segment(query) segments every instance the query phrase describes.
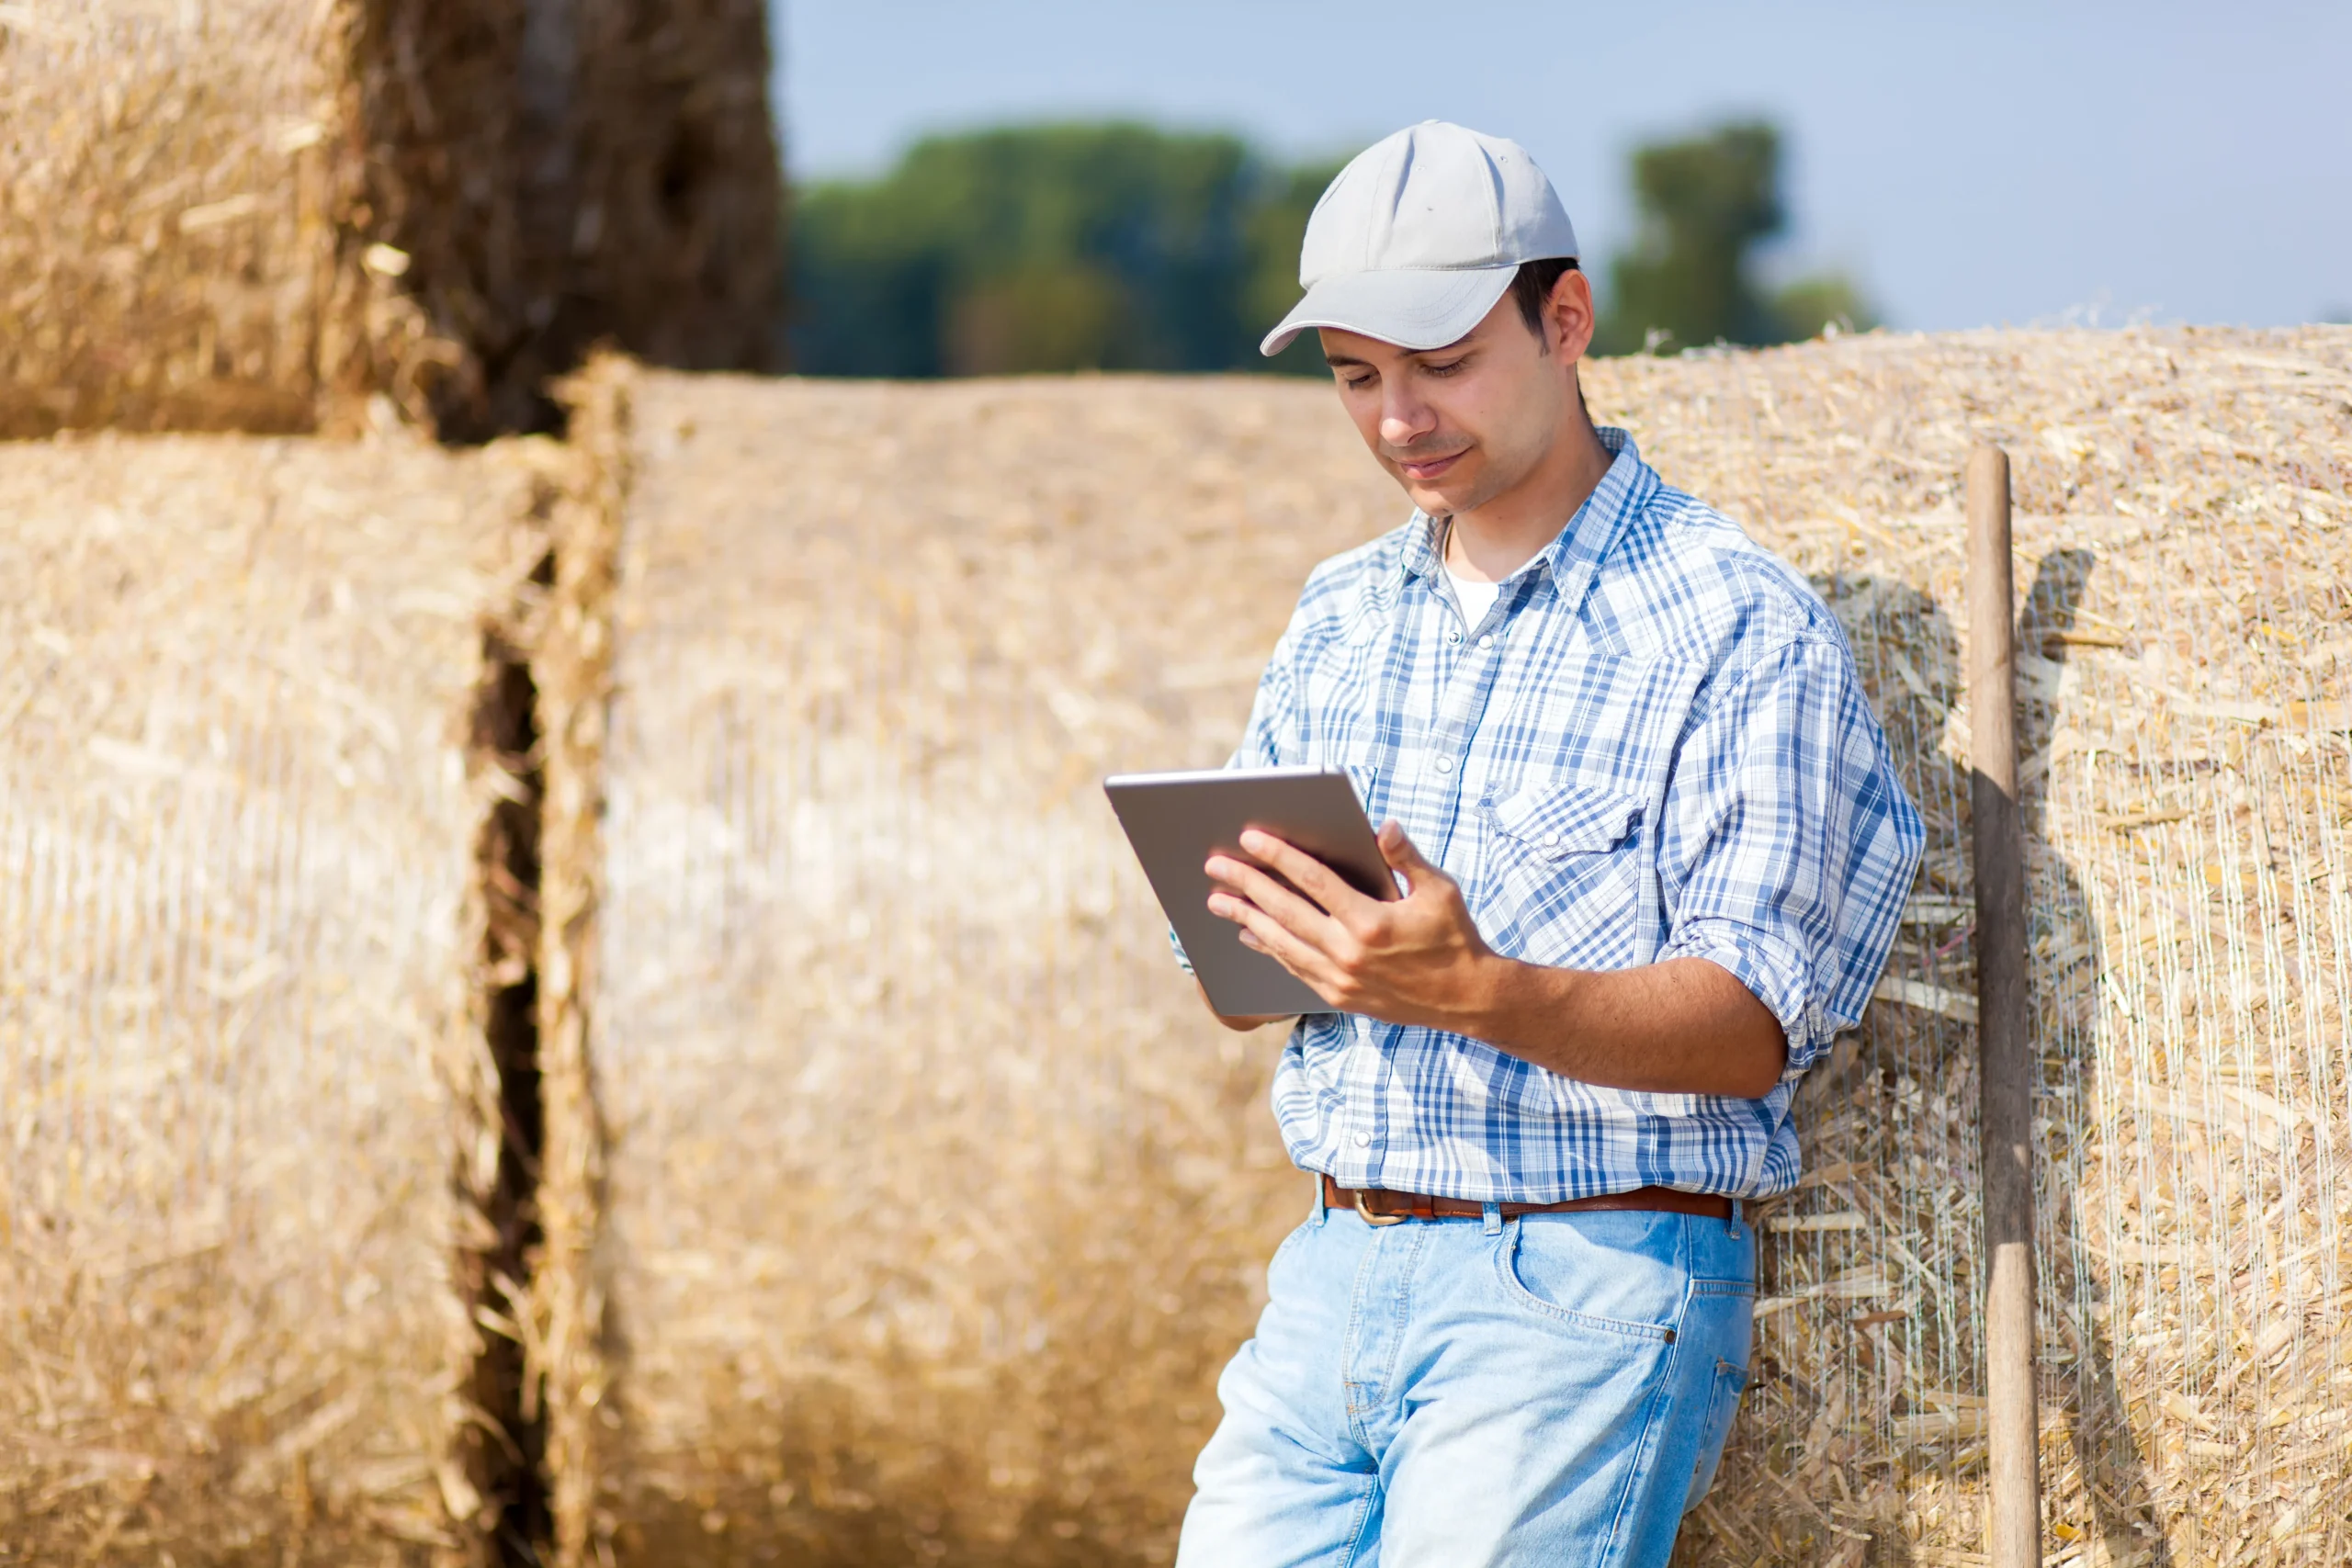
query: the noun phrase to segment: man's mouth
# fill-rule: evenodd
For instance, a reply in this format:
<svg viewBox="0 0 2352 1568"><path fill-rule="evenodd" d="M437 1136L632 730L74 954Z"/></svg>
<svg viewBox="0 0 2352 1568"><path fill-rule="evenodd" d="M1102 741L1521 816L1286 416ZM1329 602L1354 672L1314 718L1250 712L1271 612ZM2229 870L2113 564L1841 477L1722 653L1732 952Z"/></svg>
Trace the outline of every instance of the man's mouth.
<svg viewBox="0 0 2352 1568"><path fill-rule="evenodd" d="M1417 459L1399 459L1399 467L1406 476L1416 482L1429 482L1443 475L1468 451L1467 447L1453 453Z"/></svg>

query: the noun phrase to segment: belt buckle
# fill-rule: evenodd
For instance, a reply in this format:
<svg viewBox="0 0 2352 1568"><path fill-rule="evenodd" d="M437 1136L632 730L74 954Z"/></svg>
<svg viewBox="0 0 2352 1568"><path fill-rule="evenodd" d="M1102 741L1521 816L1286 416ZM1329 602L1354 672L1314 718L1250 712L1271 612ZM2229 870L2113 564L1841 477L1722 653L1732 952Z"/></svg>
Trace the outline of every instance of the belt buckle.
<svg viewBox="0 0 2352 1568"><path fill-rule="evenodd" d="M1355 1209L1367 1224L1377 1226L1386 1226L1403 1224L1408 1216L1405 1214L1375 1214L1368 1206L1366 1201L1368 1190L1356 1190L1354 1202Z"/></svg>

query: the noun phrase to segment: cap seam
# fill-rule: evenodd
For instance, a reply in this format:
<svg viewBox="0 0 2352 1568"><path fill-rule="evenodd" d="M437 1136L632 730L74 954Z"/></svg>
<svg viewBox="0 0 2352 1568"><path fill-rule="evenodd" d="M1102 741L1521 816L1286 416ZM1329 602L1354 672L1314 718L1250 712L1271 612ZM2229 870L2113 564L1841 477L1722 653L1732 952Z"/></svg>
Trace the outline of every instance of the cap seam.
<svg viewBox="0 0 2352 1568"><path fill-rule="evenodd" d="M1503 210L1504 207L1503 174L1491 151L1481 145L1479 149L1487 175L1487 189L1490 203L1490 254L1500 258L1505 253Z"/></svg>

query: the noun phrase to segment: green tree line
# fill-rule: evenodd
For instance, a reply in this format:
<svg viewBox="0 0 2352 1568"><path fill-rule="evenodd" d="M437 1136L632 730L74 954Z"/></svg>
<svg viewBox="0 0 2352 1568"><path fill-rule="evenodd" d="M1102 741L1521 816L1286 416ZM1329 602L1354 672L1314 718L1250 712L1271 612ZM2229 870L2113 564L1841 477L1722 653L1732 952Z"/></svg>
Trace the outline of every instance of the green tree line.
<svg viewBox="0 0 2352 1568"><path fill-rule="evenodd" d="M820 182L797 192L791 217L788 344L802 374L920 378L1086 369L1202 371L1265 368L1255 344L1297 297L1296 259L1307 216L1339 164L1279 164L1232 135L1171 131L1135 123L1022 125L924 139L878 179ZM1668 350L1722 342L1753 345L1811 337L1832 322L1849 330L1871 325L1871 314L1853 285L1833 275L1770 290L1758 279L1754 251L1785 228L1779 135L1768 123L1742 122L1636 149L1628 170L1642 221L1636 237L1607 266L1599 347L1607 353ZM1274 369L1317 374L1321 367L1311 336L1273 362Z"/></svg>

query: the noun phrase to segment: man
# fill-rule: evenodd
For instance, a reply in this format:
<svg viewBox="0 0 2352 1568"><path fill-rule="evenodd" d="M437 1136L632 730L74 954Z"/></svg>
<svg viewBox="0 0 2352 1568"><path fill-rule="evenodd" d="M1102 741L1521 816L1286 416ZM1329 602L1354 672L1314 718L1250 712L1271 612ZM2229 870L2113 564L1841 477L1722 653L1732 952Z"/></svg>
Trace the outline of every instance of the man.
<svg viewBox="0 0 2352 1568"><path fill-rule="evenodd" d="M1387 138L1349 164L1319 201L1305 235L1301 301L1262 344L1270 355L1312 327L1364 442L1417 507L1404 527L1317 569L1263 678L1238 765L1340 764L1351 773L1407 896L1390 904L1362 897L1300 852L1261 834L1243 841L1299 891L1227 856L1211 859L1212 907L1332 1005L1293 1028L1272 1099L1293 1159L1319 1177L1315 1213L1275 1254L1262 1320L1220 1381L1225 1418L1199 1459L1181 1568L1341 1564L1664 1564L1680 1517L1709 1484L1747 1372L1756 1260L1741 1203L1789 1190L1799 1173L1790 1098L1832 1034L1857 1022L1889 949L1923 842L1836 622L1801 578L1719 515L1661 482L1623 432L1591 425L1577 378L1595 318L1572 227L1547 179L1514 143L1430 121Z"/></svg>

